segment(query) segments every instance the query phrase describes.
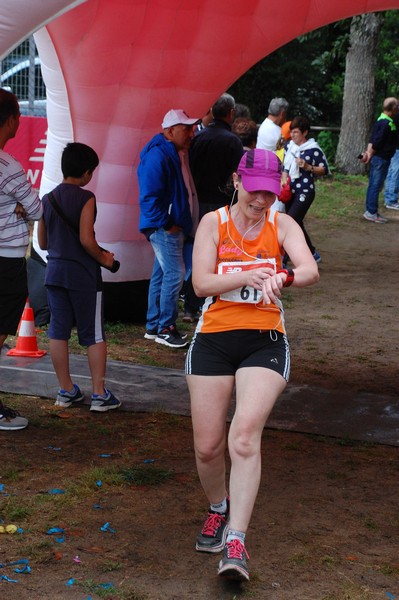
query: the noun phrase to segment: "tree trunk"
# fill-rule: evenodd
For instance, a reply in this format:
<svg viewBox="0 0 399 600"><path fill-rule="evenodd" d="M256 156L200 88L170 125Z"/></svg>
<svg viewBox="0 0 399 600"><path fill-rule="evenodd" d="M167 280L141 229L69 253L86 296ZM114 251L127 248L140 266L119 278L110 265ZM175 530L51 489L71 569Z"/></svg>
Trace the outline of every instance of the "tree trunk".
<svg viewBox="0 0 399 600"><path fill-rule="evenodd" d="M366 149L373 119L374 107L374 74L376 66L376 52L379 34L383 21L383 15L379 13L370 13L353 17L351 22L350 37L350 46L346 58L344 91L341 128L336 157L335 165L338 171L349 174L360 174L365 172L364 164L357 159L358 154Z"/></svg>

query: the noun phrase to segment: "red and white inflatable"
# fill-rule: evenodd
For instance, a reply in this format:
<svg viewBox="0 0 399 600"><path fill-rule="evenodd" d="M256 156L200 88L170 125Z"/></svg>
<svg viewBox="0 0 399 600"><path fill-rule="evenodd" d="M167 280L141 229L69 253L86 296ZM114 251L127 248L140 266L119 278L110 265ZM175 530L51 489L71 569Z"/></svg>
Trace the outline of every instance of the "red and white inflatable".
<svg viewBox="0 0 399 600"><path fill-rule="evenodd" d="M399 8L399 0L299 0L200 0L42 0L36 3L29 0L0 0L0 56L4 56L34 30L48 95L48 132L41 189L41 195L60 182L60 154L67 141L79 141L91 145L100 156L100 165L90 186L97 196L99 211L96 229L99 242L114 251L122 266L117 275L111 275L112 281L134 281L148 279L151 270L152 256L149 244L138 231L138 187L136 173L141 148L159 130L163 115L171 108L184 108L191 116L202 117L215 99L249 68L266 55L298 36L332 22L361 13ZM265 111L269 100L265 97Z"/></svg>

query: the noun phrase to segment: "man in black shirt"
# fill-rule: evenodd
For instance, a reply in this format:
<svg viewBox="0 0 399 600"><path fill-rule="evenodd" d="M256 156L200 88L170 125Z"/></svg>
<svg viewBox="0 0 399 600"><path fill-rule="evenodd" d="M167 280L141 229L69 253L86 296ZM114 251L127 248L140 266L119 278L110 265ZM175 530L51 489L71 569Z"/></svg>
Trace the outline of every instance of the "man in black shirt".
<svg viewBox="0 0 399 600"><path fill-rule="evenodd" d="M189 152L190 167L196 187L199 204L199 219L208 212L215 210L230 203L231 199L228 185L232 180L232 174L237 168L244 151L240 138L230 130L235 117L235 100L230 94L224 93L214 104L211 109L213 118L209 125L200 131L193 140ZM194 322L203 300L196 296L192 287L191 274L185 285L184 295L185 297L183 322Z"/></svg>
<svg viewBox="0 0 399 600"><path fill-rule="evenodd" d="M234 120L235 112L235 99L225 92L215 103L212 107L213 120L193 140L189 151L190 165L198 196L200 212L200 217L207 212L221 207L230 202L230 196L226 189L227 185L231 180L232 174L236 169L244 152L241 140L231 130L231 125Z"/></svg>

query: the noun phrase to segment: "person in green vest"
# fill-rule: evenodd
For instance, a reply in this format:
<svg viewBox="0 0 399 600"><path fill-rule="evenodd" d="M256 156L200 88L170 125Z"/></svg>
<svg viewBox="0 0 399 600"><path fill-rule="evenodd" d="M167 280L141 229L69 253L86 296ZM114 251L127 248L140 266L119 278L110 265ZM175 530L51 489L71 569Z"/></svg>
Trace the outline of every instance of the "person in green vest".
<svg viewBox="0 0 399 600"><path fill-rule="evenodd" d="M383 224L389 220L380 215L378 211L378 205L379 195L383 187L388 171L391 159L395 152L397 146L398 134L397 128L393 118L396 114L398 109L398 100L392 96L384 100L383 107L383 111L373 126L367 149L362 155L361 160L365 163L370 165L369 182L366 197L366 209L363 215L365 219L371 222Z"/></svg>

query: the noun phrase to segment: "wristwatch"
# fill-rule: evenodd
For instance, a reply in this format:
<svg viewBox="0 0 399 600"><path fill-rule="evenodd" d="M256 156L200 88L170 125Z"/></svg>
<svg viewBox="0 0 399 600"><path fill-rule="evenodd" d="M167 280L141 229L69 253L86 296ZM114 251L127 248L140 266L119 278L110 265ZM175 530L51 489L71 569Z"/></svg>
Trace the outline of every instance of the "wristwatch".
<svg viewBox="0 0 399 600"><path fill-rule="evenodd" d="M289 287L293 283L295 276L294 271L291 269L280 269L276 271L278 274L281 273L285 273L286 275L286 279L283 285L283 287Z"/></svg>

